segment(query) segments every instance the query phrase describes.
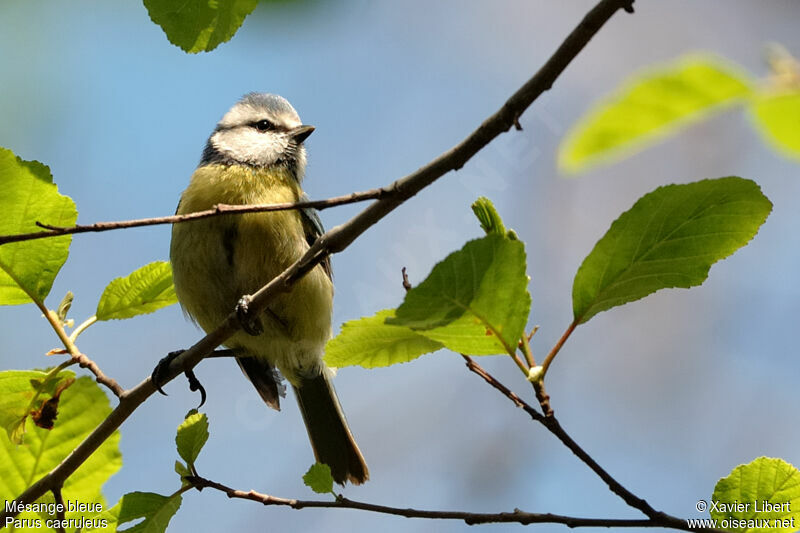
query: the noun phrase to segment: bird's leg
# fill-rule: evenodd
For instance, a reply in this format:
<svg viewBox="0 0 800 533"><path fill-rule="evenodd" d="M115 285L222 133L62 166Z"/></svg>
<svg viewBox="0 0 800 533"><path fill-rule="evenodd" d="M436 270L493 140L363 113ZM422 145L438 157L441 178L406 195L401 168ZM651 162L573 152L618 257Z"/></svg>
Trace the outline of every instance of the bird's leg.
<svg viewBox="0 0 800 533"><path fill-rule="evenodd" d="M236 310L238 318L243 330L250 335L257 336L264 332L264 328L258 316L250 316L249 304L252 298L248 295L243 295L236 306Z"/></svg>

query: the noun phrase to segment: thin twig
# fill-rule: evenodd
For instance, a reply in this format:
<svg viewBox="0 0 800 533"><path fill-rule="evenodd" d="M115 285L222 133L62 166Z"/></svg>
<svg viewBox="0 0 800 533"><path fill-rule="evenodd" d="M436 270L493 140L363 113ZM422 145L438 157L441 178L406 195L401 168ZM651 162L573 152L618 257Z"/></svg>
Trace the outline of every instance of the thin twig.
<svg viewBox="0 0 800 533"><path fill-rule="evenodd" d="M412 288L412 286L409 280L406 267L402 267L401 271L402 275L402 285L406 292L410 291Z"/></svg>
<svg viewBox="0 0 800 533"><path fill-rule="evenodd" d="M542 366L542 378L546 374L553 360L578 325L578 321L574 320L568 327L562 335L562 336L553 347L544 360Z"/></svg>
<svg viewBox="0 0 800 533"><path fill-rule="evenodd" d="M51 492L52 492L56 506L56 518L58 522L56 529L59 533L65 533L65 529L63 524L66 522L65 509L64 501L61 490L62 486L57 486L52 488Z"/></svg>
<svg viewBox="0 0 800 533"><path fill-rule="evenodd" d="M84 354L80 352L75 344L73 337L68 336L60 319L54 311L50 310L42 303L34 299L35 304L38 306L64 345L64 352L70 356L71 360L61 364L58 368L62 369L73 364L77 364L82 368L88 368L95 376L97 382L109 388L115 396L120 397L124 390L115 380L105 375L100 369L98 365ZM54 351L50 353L60 353Z"/></svg>
<svg viewBox="0 0 800 533"><path fill-rule="evenodd" d="M524 410L536 421L544 423L545 417L517 395L497 380L477 363L469 355L461 354L464 359L469 370L480 376L490 385L499 391L514 403L518 407Z"/></svg>
<svg viewBox="0 0 800 533"><path fill-rule="evenodd" d="M47 231L0 236L0 245L10 243L73 234L92 232L101 232L126 228L179 223L222 215L313 208L320 210L332 207L386 197L392 193L391 188L378 188L360 192L356 192L346 195L321 200L283 203L275 204L237 205L217 204L212 209L179 215L147 218L123 221L101 222L88 225L78 225L67 227L55 226L36 221L36 225Z"/></svg>
<svg viewBox="0 0 800 533"><path fill-rule="evenodd" d="M117 397L121 397L124 392L124 390L115 379L111 378L104 374L96 363L83 353L79 353L78 355L72 355L72 360L76 362L81 368L87 368L91 373L95 375L96 382L105 386Z"/></svg>
<svg viewBox="0 0 800 533"><path fill-rule="evenodd" d="M639 510L649 518L653 525L691 531L686 520L655 510L645 500L638 497L627 489L606 471L584 450L568 435L554 416L544 416L491 375L470 357L462 354L468 369L481 377L490 385L504 395L518 407L522 409L534 420L542 424L599 477L606 483L611 491L622 499L628 505Z"/></svg>
<svg viewBox="0 0 800 533"><path fill-rule="evenodd" d="M266 505L288 506L294 509L313 508L327 508L352 509L412 518L462 520L469 525L493 523L518 523L522 524L545 523L554 523L563 524L569 527L658 527L662 525L650 519L607 519L574 517L547 513L531 513L516 509L512 512L498 513L480 513L456 511L443 511L421 510L410 508L400 508L357 501L338 496L336 500L330 501L290 499L268 495L251 490L247 492L231 488L219 483L198 476L184 477L197 489L210 488L223 492L230 498L250 500Z"/></svg>
<svg viewBox="0 0 800 533"><path fill-rule="evenodd" d="M74 329L69 337L70 340L74 343L79 335L83 333L86 329L98 321L96 315L94 315L79 325Z"/></svg>
<svg viewBox="0 0 800 533"><path fill-rule="evenodd" d="M630 4L630 0L600 0L576 27L539 71L505 102L501 109L487 119L463 141L413 173L396 181L384 189L393 192L374 202L346 223L330 230L318 238L306 254L256 293L251 299L250 308L254 314L260 313L278 294L289 291L296 282L329 255L343 250L359 236L404 202L451 170L457 170L501 133L509 130L515 118L521 115L539 95L550 88L556 79L606 22L620 9ZM148 398L155 393L155 387L149 377L137 386L122 393L119 403L103 422L56 467L24 491L16 500L20 504L31 503L66 479ZM176 358L163 374L162 384L172 380L186 369L190 369L242 327L235 309L218 327ZM17 511L3 511L0 515L0 528L4 525L7 516L16 516Z"/></svg>
<svg viewBox="0 0 800 533"><path fill-rule="evenodd" d="M532 368L536 366L535 358L534 358L530 344L530 338L523 330L523 335L518 344L520 349L522 350L527 362L529 368Z"/></svg>
<svg viewBox="0 0 800 533"><path fill-rule="evenodd" d="M115 380L105 375L94 361L84 354L80 353L76 355L71 355L70 359L59 365L58 369L61 370L73 364L77 364L82 368L87 368L96 376L96 381L110 389L115 396L119 397L125 391ZM65 349L55 349L49 351L46 355L69 354Z"/></svg>

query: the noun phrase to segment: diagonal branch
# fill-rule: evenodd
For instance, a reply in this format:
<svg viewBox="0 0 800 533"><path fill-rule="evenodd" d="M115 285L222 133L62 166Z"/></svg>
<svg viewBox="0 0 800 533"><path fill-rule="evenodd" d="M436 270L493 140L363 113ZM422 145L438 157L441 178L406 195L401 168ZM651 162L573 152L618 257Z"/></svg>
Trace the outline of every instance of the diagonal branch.
<svg viewBox="0 0 800 533"><path fill-rule="evenodd" d="M542 424L599 477L606 483L611 491L625 501L627 505L639 510L648 517L651 524L661 527L667 527L675 529L692 530L688 525L687 521L654 509L648 503L631 492L615 479L569 436L554 416L544 416L491 375L470 357L462 354L468 369L481 377L490 385L504 395L518 407L522 409L534 420ZM722 530L707 529L710 531L718 531L722 533Z"/></svg>
<svg viewBox="0 0 800 533"><path fill-rule="evenodd" d="M460 143L410 175L400 179L385 188L390 194L376 201L346 223L330 230L318 238L305 255L252 296L250 304L251 313L258 314L280 293L289 291L293 284L329 255L343 250L360 235L404 202L451 170L458 170L472 157L502 133L509 130L534 100L551 87L556 79L606 22L620 9L631 11L632 0L600 0L576 27L539 71L505 102L503 106ZM123 392L118 405L109 415L64 461L22 493L16 501L23 504L34 502L53 487L63 483L156 389L148 377L134 388ZM173 379L184 370L192 368L241 327L236 312L232 311L220 326L173 360L168 369L163 374L163 384ZM4 511L0 516L0 528L4 523L7 516L16 516L15 511Z"/></svg>

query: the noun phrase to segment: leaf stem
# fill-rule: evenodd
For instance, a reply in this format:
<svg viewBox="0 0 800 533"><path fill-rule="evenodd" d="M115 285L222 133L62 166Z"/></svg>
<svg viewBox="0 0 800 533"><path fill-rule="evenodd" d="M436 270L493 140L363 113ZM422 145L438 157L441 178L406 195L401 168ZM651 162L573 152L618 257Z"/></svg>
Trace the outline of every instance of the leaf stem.
<svg viewBox="0 0 800 533"><path fill-rule="evenodd" d="M65 368L74 364L78 364L82 368L88 368L95 376L97 382L109 388L115 396L119 397L123 394L124 390L114 379L107 376L102 372L96 363L80 351L74 343L75 337L97 320L95 315L79 326L73 333L72 336L68 336L57 314L53 311L46 308L43 303L34 300L63 343L67 352L72 358L60 364L48 373L48 377L53 376ZM34 396L34 400L38 397L38 393Z"/></svg>
<svg viewBox="0 0 800 533"><path fill-rule="evenodd" d="M548 354L543 362L541 375L543 379L547 372L550 365L564 344L578 325L578 322L576 318L569 326Z"/></svg>
<svg viewBox="0 0 800 533"><path fill-rule="evenodd" d="M72 333L68 338L74 343L78 336L90 326L97 322L97 317L98 316L94 315L79 325Z"/></svg>
<svg viewBox="0 0 800 533"><path fill-rule="evenodd" d="M528 367L525 364L515 352L508 352L511 357L515 362L523 374L526 376L528 375L529 371Z"/></svg>
<svg viewBox="0 0 800 533"><path fill-rule="evenodd" d="M80 352L77 348L73 341L67 334L62 324L60 319L55 312L46 307L43 302L34 299L34 302L41 311L59 338L69 354L75 357L79 356Z"/></svg>
<svg viewBox="0 0 800 533"><path fill-rule="evenodd" d="M535 359L532 352L530 345L530 338L532 337L532 333L530 336L523 332L523 336L519 344L526 358L529 368L532 368L536 366Z"/></svg>

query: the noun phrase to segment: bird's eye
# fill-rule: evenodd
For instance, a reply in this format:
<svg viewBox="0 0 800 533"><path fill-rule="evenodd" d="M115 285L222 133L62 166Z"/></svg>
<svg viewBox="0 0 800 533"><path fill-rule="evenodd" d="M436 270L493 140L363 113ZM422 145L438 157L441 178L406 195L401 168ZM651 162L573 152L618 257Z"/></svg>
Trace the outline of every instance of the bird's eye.
<svg viewBox="0 0 800 533"><path fill-rule="evenodd" d="M263 132L268 131L274 129L274 125L268 120L264 119L256 122L253 125L258 131Z"/></svg>

